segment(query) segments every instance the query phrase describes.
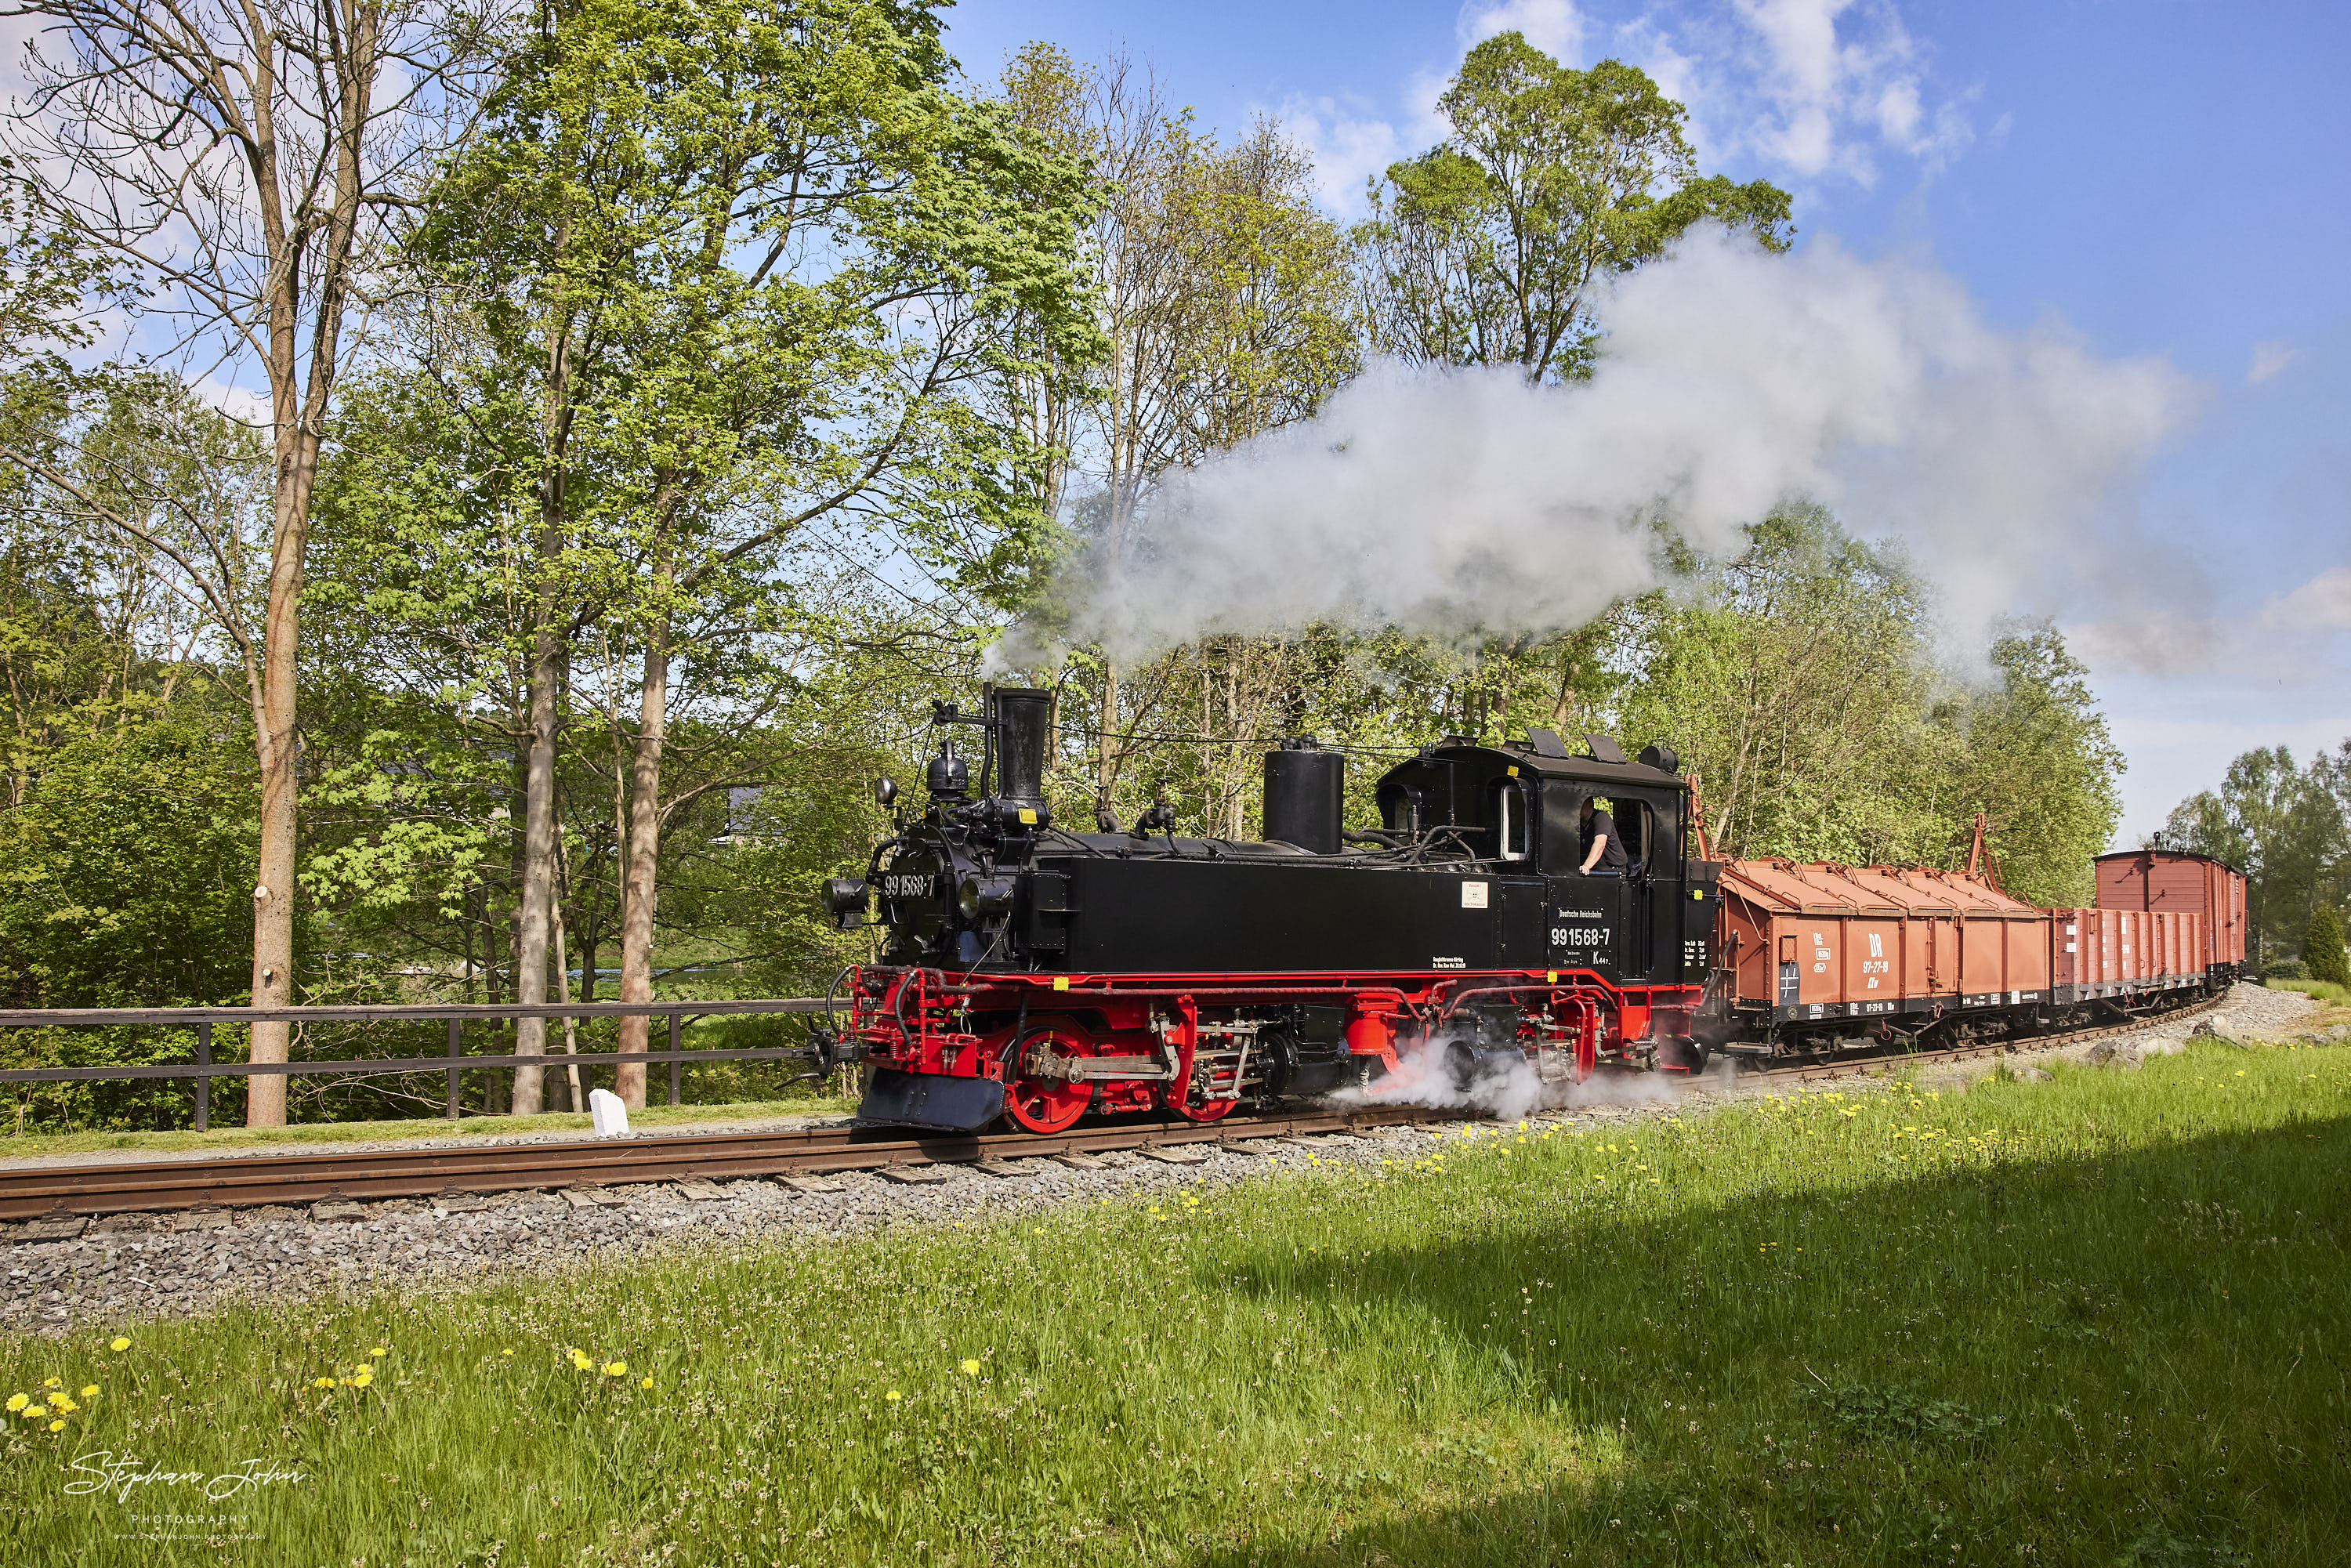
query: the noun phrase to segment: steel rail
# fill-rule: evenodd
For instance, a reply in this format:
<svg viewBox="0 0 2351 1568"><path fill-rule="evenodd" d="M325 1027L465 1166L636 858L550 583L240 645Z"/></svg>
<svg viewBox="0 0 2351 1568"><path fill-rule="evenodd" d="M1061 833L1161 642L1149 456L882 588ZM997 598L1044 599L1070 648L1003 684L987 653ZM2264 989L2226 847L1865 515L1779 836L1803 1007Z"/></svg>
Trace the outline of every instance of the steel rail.
<svg viewBox="0 0 2351 1568"><path fill-rule="evenodd" d="M1177 1120L1104 1124L1052 1134L1009 1133L894 1136L877 1129L834 1128L387 1150L0 1168L0 1220L214 1207L282 1204L784 1175L814 1175L918 1166L1353 1132L1458 1116L1413 1105L1338 1112L1231 1116L1206 1124Z"/></svg>

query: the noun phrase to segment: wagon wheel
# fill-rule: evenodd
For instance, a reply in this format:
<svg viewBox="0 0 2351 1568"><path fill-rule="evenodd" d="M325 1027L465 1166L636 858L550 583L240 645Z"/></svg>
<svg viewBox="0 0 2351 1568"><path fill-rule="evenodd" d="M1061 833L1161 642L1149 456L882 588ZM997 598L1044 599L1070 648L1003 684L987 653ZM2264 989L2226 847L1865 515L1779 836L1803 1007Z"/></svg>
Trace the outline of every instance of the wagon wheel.
<svg viewBox="0 0 2351 1568"><path fill-rule="evenodd" d="M1092 1098L1092 1083L1029 1073L1029 1060L1043 1055L1062 1062L1092 1054L1088 1043L1059 1029L1032 1030L1006 1043L1000 1060L1006 1093L1005 1116L1017 1126L1033 1133L1050 1134L1066 1130L1081 1116Z"/></svg>

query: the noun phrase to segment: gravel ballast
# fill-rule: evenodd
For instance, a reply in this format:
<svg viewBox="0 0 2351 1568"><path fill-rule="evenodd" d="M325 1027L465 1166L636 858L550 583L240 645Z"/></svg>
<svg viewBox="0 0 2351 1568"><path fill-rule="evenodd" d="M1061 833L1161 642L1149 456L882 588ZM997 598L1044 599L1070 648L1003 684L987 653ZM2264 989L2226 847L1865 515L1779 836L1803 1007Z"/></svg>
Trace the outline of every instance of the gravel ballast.
<svg viewBox="0 0 2351 1568"><path fill-rule="evenodd" d="M618 1187L212 1211L0 1225L0 1329L48 1333L198 1312L231 1297L286 1300L390 1283L451 1282L465 1276L686 1245L703 1249L872 1235L890 1227L971 1222L1204 1182L1218 1186L1312 1162L1371 1163L1416 1155L1461 1129L1458 1121L1379 1132L1066 1159L1025 1158L924 1169L946 1179L905 1181L871 1174ZM2316 1009L2302 995L2240 984L2211 1010L2101 1040L1975 1060L1934 1071L1932 1080L1950 1082L2056 1059L2127 1070L2158 1052L2179 1051L2195 1032L2241 1040L2290 1038ZM1876 1081L1851 1077L1807 1084L1714 1074L1678 1087L1650 1077L1624 1082L1615 1103L1602 1080L1587 1087L1583 1103L1543 1117L1570 1123L1622 1121L1760 1095L1864 1087Z"/></svg>

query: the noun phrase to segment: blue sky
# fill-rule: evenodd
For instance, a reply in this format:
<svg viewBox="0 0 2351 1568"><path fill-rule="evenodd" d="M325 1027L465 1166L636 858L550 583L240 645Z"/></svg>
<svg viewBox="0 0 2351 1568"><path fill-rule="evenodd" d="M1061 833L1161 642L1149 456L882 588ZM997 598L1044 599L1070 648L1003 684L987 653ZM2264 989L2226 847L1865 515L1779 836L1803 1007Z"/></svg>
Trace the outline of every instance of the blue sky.
<svg viewBox="0 0 2351 1568"><path fill-rule="evenodd" d="M2343 156L2351 146L2351 9L2335 5L2162 0L1868 4L1866 0L1750 0L1648 5L1536 0L1443 4L967 0L948 16L949 43L972 76L987 79L1022 41L1047 37L1088 58L1122 45L1208 124L1228 130L1271 113L1318 152L1333 210L1350 211L1365 174L1434 141L1428 105L1468 42L1510 25L1573 65L1613 55L1644 66L1688 104L1705 164L1740 178L1768 177L1795 193L1799 233L1864 255L1925 258L1959 279L1993 322L2019 330L2061 324L2102 357L2166 359L2195 382L2198 412L2114 503L2126 517L2110 592L2059 608L2130 759L2121 843L2136 843L2184 794L2216 783L2230 757L2252 745L2290 744L2304 754L2351 737L2351 211Z"/></svg>

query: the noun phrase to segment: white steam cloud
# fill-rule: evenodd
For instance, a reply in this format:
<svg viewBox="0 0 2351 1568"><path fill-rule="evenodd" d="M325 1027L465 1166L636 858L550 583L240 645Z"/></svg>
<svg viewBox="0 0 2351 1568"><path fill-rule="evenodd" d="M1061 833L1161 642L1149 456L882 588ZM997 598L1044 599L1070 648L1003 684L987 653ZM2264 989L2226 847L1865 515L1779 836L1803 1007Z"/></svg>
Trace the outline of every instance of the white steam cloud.
<svg viewBox="0 0 2351 1568"><path fill-rule="evenodd" d="M1326 1097L1330 1104L1351 1107L1405 1104L1457 1111L1502 1121L1518 1121L1539 1111L1591 1106L1673 1103L1682 1096L1677 1076L1660 1072L1599 1074L1578 1084L1571 1079L1546 1081L1524 1054L1515 1051L1481 1052L1467 1083L1457 1078L1450 1057L1453 1040L1444 1037L1401 1046L1396 1069L1364 1087L1342 1089ZM1723 1087L1728 1079L1715 1079L1710 1087ZM1727 1070L1729 1058L1719 1061Z"/></svg>
<svg viewBox="0 0 2351 1568"><path fill-rule="evenodd" d="M2116 499L2193 402L2191 383L2166 361L2103 359L2059 327L2013 333L1991 325L1955 279L1917 261L1864 261L1824 239L1785 256L1710 230L1613 287L1600 308L1607 336L1594 376L1567 387L1528 387L1515 372L1375 367L1332 398L1318 416L1229 453L1163 486L1125 552L1083 559L1068 585L1069 638L1134 657L1217 632L1285 633L1321 620L1367 632L1390 626L1444 638L1568 628L1662 580L1656 523L1705 551L1735 553L1744 527L1788 499L1813 497L1838 508L1858 533L1901 538L1938 577L1958 622L1980 625L2001 614L2049 612L2116 560ZM1018 631L995 654L1004 665L1050 663L1045 640Z"/></svg>

